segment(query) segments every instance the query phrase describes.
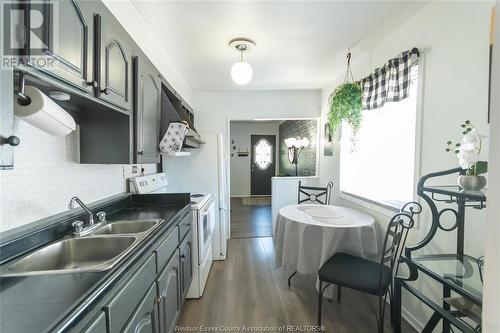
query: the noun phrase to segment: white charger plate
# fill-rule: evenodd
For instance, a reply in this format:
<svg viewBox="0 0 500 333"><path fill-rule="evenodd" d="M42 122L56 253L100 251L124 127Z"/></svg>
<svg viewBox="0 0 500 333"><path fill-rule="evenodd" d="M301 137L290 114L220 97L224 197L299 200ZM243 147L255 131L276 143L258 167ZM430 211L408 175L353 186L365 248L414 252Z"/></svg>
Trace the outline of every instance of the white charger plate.
<svg viewBox="0 0 500 333"><path fill-rule="evenodd" d="M353 218L349 217L342 217L342 216L338 218L327 218L317 217L313 217L313 219L319 222L332 225L350 225L354 223L355 221Z"/></svg>
<svg viewBox="0 0 500 333"><path fill-rule="evenodd" d="M333 209L329 207L325 206L326 207L310 206L299 206L298 209L302 211L306 214L314 218L335 219L343 217L342 215L341 215Z"/></svg>

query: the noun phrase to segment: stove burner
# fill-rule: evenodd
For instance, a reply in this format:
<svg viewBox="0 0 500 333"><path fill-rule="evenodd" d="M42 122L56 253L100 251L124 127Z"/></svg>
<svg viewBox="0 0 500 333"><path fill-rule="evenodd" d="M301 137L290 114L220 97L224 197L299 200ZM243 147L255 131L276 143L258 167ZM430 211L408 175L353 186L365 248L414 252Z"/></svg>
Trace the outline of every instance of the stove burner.
<svg viewBox="0 0 500 333"><path fill-rule="evenodd" d="M205 195L203 194L191 194L191 197L194 198L202 197Z"/></svg>

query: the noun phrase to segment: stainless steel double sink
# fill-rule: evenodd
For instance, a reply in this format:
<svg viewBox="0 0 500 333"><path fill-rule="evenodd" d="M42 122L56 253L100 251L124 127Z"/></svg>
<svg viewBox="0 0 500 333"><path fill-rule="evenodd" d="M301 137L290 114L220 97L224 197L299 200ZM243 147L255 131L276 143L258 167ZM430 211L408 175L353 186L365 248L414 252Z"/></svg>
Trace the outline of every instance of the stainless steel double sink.
<svg viewBox="0 0 500 333"><path fill-rule="evenodd" d="M3 266L0 271L0 276L6 277L11 276L23 276L53 274L92 272L104 271L110 269L132 250L147 235L160 225L161 220L128 220L109 222L98 228L90 235L82 237L67 237L43 247L24 257Z"/></svg>

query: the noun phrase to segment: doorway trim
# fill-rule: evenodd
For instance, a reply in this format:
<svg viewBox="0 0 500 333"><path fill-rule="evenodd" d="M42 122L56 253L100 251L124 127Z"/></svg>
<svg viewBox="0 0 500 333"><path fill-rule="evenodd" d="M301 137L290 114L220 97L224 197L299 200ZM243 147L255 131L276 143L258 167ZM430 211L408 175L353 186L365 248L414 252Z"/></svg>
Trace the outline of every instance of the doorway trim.
<svg viewBox="0 0 500 333"><path fill-rule="evenodd" d="M228 232L227 237L231 238L231 218L230 214L231 210L231 192L230 188L231 174L231 161L230 157L231 151L230 152L231 145L230 128L231 122L244 121L257 121L255 122L263 121L276 121L299 120L315 120L317 123L317 128L318 134L316 152L317 159L316 160L316 175L313 177L320 177L320 168L319 170L321 154L320 153L320 146L323 139L322 137L323 133L321 126L321 116L313 117L286 117L264 118L244 117L238 116L240 117L226 117L224 134L226 139L225 146L225 157L224 157L227 169L226 190L228 200L227 204L228 214Z"/></svg>

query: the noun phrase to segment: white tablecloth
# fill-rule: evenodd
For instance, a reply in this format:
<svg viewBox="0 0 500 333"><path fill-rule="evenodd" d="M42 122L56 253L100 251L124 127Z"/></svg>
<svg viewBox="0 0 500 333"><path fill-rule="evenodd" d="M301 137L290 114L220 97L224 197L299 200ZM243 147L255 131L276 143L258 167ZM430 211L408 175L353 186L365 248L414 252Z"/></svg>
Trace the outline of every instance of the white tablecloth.
<svg viewBox="0 0 500 333"><path fill-rule="evenodd" d="M374 217L354 209L330 205L305 204L287 206L280 209L278 220L275 226L274 237L276 256L276 267L284 266L289 272L297 271L302 274L316 274L321 266L325 262L335 253L342 252L364 257L369 253L378 254L378 240Z"/></svg>

